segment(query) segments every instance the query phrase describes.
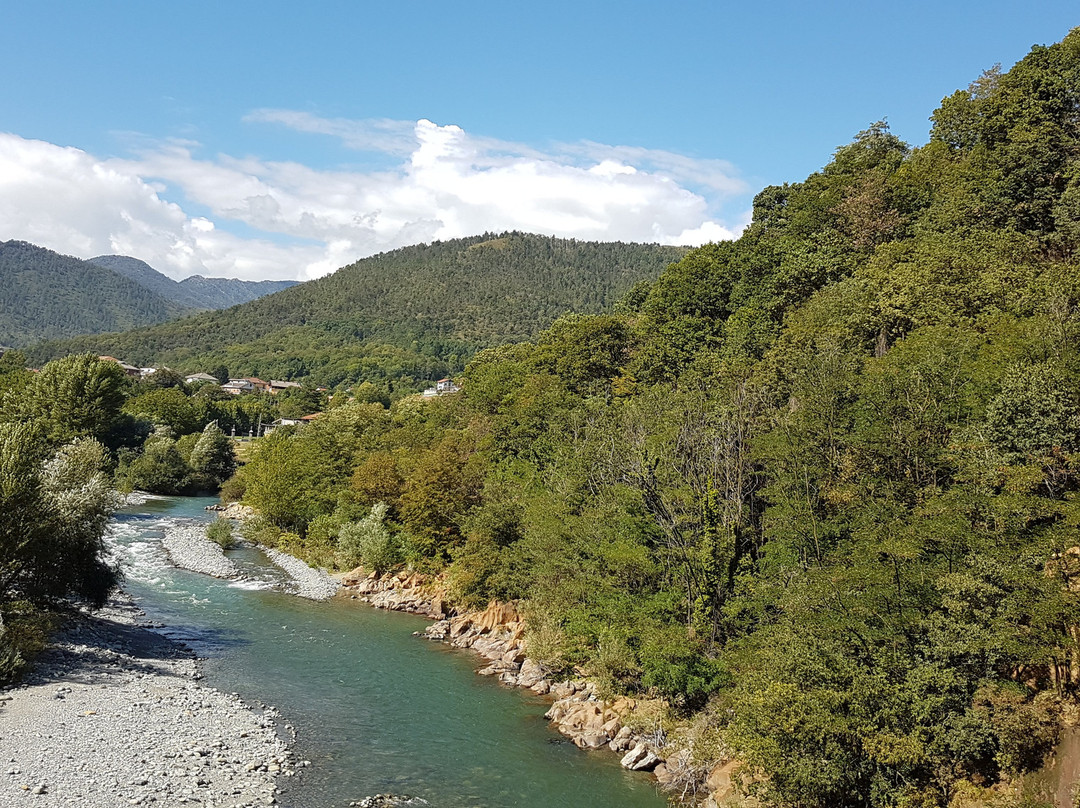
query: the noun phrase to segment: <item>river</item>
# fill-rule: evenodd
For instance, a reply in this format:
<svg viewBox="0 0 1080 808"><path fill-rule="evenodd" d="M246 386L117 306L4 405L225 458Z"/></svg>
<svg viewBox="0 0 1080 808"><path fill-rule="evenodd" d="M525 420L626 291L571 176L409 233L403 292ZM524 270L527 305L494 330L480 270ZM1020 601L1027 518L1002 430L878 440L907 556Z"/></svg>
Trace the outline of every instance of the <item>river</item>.
<svg viewBox="0 0 1080 808"><path fill-rule="evenodd" d="M296 755L312 762L299 779L280 779L281 804L289 808L341 808L372 794L392 792L424 798L435 808L661 808L667 804L646 775L624 771L610 752L582 752L553 731L542 717L549 703L527 691L509 689L474 673L480 662L476 656L413 636L427 624L421 617L377 610L352 601L309 602L271 588L283 575L256 549L229 551L248 579L243 583L223 581L172 568L160 545L161 529L174 519L209 520L204 506L215 500L195 498L154 499L116 515L108 539L126 571L126 588L150 619L166 624L163 632L186 642L203 658L204 682L247 699L274 705L297 733Z"/></svg>

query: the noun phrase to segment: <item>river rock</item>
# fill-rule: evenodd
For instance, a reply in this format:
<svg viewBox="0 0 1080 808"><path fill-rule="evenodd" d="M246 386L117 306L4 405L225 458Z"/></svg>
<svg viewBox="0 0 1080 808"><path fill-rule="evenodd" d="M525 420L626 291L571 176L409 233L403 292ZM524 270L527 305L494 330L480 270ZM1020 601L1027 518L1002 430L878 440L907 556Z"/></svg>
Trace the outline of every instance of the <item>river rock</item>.
<svg viewBox="0 0 1080 808"><path fill-rule="evenodd" d="M225 556L221 546L206 537L206 524L200 522L178 521L169 525L164 531L162 543L176 567L224 579L238 577L238 570L235 564Z"/></svg>
<svg viewBox="0 0 1080 808"><path fill-rule="evenodd" d="M411 797L407 795L379 794L361 800L348 803L355 808L397 808L400 806L417 806L430 804L425 800L418 797Z"/></svg>
<svg viewBox="0 0 1080 808"><path fill-rule="evenodd" d="M623 726L617 732L610 742L609 745L610 750L614 752L625 752L633 747L635 743L633 740L633 732L629 727Z"/></svg>
<svg viewBox="0 0 1080 808"><path fill-rule="evenodd" d="M545 679L546 675L545 667L540 663L530 658L525 658L521 661L521 666L518 681L519 686L533 688L539 683Z"/></svg>
<svg viewBox="0 0 1080 808"><path fill-rule="evenodd" d="M623 768L636 771L654 771L661 762L660 758L653 752L649 750L643 742L639 742L621 759L620 763Z"/></svg>
<svg viewBox="0 0 1080 808"><path fill-rule="evenodd" d="M281 551L271 548L263 548L264 552L269 559L287 573L292 580L294 594L312 600L327 600L336 593L340 585L338 581L333 578L324 570L312 568L303 561Z"/></svg>

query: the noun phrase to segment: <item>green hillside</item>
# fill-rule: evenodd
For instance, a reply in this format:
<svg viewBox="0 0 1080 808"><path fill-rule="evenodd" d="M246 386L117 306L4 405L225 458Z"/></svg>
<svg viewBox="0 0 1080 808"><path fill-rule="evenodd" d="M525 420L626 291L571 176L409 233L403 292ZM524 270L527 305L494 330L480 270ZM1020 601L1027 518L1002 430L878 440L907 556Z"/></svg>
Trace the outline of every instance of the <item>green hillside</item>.
<svg viewBox="0 0 1080 808"><path fill-rule="evenodd" d="M188 310L156 294L136 282L106 268L20 241L0 242L0 344L21 347L46 339L56 339L78 335L122 330L162 322Z"/></svg>
<svg viewBox="0 0 1080 808"><path fill-rule="evenodd" d="M875 123L804 181L764 189L755 199L753 223L738 241L694 249L613 315L561 319L532 341L481 352L465 370L463 392L418 406L405 399L389 411L359 403L334 409L308 428L263 439L232 486L266 518L262 530L319 562L444 569L452 601L481 607L491 599L518 600L528 618L528 652L569 676L592 677L600 696L664 697L670 711L641 718L665 758L675 796L704 796L717 766L734 760L754 801L716 794L715 803L791 808L1040 808L1067 803L1026 776L1044 766L1080 704L1080 86L1080 28L1056 46L1036 48L1007 73L991 70L936 110L929 142L914 149Z"/></svg>
<svg viewBox="0 0 1080 808"><path fill-rule="evenodd" d="M597 313L612 305L640 281L655 279L665 266L685 254L682 248L616 243L598 243L511 233L496 236L488 235L409 247L363 259L331 275L237 307L135 331L42 346L30 353L35 362L81 350L107 353L138 364L162 364L194 371L223 364L232 372L291 378L311 377L324 385L360 379L400 378L425 379L459 369L478 348L530 338L562 314L569 312Z"/></svg>

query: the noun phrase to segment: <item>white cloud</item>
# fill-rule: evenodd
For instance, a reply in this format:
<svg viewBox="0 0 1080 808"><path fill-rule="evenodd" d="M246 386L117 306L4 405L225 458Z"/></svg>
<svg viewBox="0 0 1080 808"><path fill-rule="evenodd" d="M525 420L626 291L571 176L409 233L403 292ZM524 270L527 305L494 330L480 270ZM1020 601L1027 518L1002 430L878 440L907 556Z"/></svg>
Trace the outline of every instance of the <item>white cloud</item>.
<svg viewBox="0 0 1080 808"><path fill-rule="evenodd" d="M718 205L747 192L731 165L717 160L696 160L670 152L591 143L554 147L546 153L533 148L471 135L458 126L420 122L327 120L296 111L260 110L247 119L337 137L348 147L393 157L393 170L320 170L298 163L219 155L200 158L198 145L184 140L153 144L129 159L101 159L77 149L0 133L0 239L18 238L82 257L111 252L132 255L177 278L196 273L247 278L315 278L365 255L414 243L510 229L586 239L695 244L734 237L741 227L717 220Z"/></svg>

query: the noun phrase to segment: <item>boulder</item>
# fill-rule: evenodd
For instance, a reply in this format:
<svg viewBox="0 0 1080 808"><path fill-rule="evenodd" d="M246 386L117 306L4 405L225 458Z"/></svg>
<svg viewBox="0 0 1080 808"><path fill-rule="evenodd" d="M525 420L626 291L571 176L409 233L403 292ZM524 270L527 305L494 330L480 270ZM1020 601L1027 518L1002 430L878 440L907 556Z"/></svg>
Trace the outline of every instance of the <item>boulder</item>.
<svg viewBox="0 0 1080 808"><path fill-rule="evenodd" d="M623 768L635 771L654 771L661 763L660 758L653 752L649 750L643 742L639 742L621 759L620 763Z"/></svg>
<svg viewBox="0 0 1080 808"><path fill-rule="evenodd" d="M472 615L465 614L459 617L452 618L450 621L450 627L449 636L456 639L464 635L473 625Z"/></svg>
<svg viewBox="0 0 1080 808"><path fill-rule="evenodd" d="M526 656L523 649L519 648L509 648L502 656L503 661L512 662L520 665L524 663Z"/></svg>
<svg viewBox="0 0 1080 808"><path fill-rule="evenodd" d="M514 604L491 601L486 609L475 616L475 622L481 632L490 632L498 628L503 627L510 623L520 623L520 617Z"/></svg>
<svg viewBox="0 0 1080 808"><path fill-rule="evenodd" d="M481 675L497 675L505 673L517 674L518 666L512 663L508 663L498 660L477 671Z"/></svg>
<svg viewBox="0 0 1080 808"><path fill-rule="evenodd" d="M556 699L564 699L572 696L578 691L573 682L565 681L551 685L551 692Z"/></svg>
<svg viewBox="0 0 1080 808"><path fill-rule="evenodd" d="M591 732L583 733L574 737L573 741L575 745L582 749L598 749L606 745L609 741L609 737L606 733L600 732Z"/></svg>
<svg viewBox="0 0 1080 808"><path fill-rule="evenodd" d="M525 658L521 661L520 678L520 686L533 688L537 686L540 682L545 680L546 671L542 664L530 658Z"/></svg>

